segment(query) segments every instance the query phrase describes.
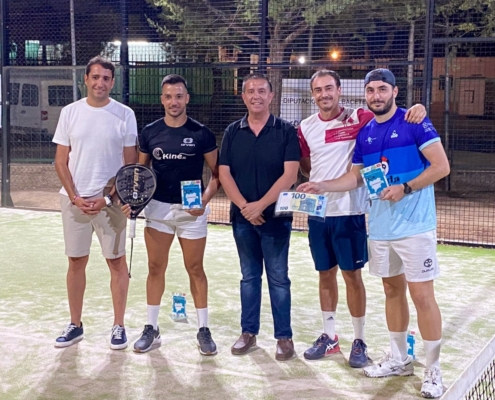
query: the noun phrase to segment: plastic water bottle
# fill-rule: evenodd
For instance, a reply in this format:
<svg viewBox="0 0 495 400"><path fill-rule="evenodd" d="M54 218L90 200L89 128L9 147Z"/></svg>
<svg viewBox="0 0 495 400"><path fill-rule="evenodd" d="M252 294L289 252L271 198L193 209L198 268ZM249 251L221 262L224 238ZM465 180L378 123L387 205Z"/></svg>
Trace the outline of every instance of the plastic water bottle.
<svg viewBox="0 0 495 400"><path fill-rule="evenodd" d="M408 355L410 355L415 361L415 331L413 330L411 330L407 336L408 351Z"/></svg>

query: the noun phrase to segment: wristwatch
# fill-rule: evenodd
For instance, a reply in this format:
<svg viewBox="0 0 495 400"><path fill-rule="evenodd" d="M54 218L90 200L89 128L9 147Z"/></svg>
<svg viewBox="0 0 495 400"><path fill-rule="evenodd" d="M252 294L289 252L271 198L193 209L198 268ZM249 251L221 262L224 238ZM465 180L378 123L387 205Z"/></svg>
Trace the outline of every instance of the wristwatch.
<svg viewBox="0 0 495 400"><path fill-rule="evenodd" d="M111 207L113 203L112 201L112 197L111 195L107 195L103 197L105 198L104 199L107 207Z"/></svg>
<svg viewBox="0 0 495 400"><path fill-rule="evenodd" d="M412 188L406 183L403 183L404 189L404 194L408 195L409 194L412 192Z"/></svg>

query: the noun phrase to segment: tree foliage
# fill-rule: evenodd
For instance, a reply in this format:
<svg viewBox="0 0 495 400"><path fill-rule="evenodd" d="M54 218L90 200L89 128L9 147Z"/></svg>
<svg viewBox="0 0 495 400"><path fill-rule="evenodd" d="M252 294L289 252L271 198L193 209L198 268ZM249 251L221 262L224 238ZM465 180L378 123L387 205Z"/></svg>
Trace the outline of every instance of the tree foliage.
<svg viewBox="0 0 495 400"><path fill-rule="evenodd" d="M210 60L215 58L217 53L217 46L223 46L235 43L254 44L259 45L260 39L259 31L260 23L259 2L250 0L147 0L152 4L163 9L159 20L150 22L164 34L175 38L178 47L184 50L189 57L198 60ZM273 67L268 71L276 94L280 94L282 74L277 65L286 62L288 58L287 49L297 38L306 33L311 26L315 26L323 20L332 17L337 17L346 11L348 7L358 2L358 0L342 0L338 2L331 0L278 0L269 2L268 21L268 56ZM279 109L279 98L275 96L273 112L278 113Z"/></svg>
<svg viewBox="0 0 495 400"><path fill-rule="evenodd" d="M495 0L437 0L436 13L439 17L437 25L441 27L445 35L458 37L466 36L477 37L488 37L495 36Z"/></svg>
<svg viewBox="0 0 495 400"><path fill-rule="evenodd" d="M419 21L425 21L426 1L392 0L270 0L268 16L268 54L271 65L269 72L276 94L280 94L282 73L278 66L287 63L291 47L296 43L303 47L310 31L318 28L321 36L325 31L325 39L329 42L334 38L361 43L363 48L360 58L371 59L370 45L376 47L372 35L381 34L386 36L386 41L381 45L380 52L385 57L389 56L414 58L416 49L424 44L414 40L415 25ZM258 53L260 37L260 21L259 2L251 0L146 0L151 4L161 9L160 18L150 21L156 29L174 40L175 45L186 55L186 59L201 61L216 60L218 47L241 43L245 48L251 45L253 49L250 53ZM484 35L493 35L495 22L495 0L436 0L436 13L448 27L447 34L458 35L469 34ZM398 53L395 44L398 31L405 36L410 35L409 44ZM274 112L279 112L279 103L275 100Z"/></svg>

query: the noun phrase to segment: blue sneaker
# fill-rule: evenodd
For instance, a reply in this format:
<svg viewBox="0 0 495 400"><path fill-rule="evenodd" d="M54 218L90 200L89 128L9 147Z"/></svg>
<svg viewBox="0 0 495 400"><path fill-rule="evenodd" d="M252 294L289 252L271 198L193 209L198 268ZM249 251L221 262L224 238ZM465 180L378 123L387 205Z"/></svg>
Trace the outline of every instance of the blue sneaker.
<svg viewBox="0 0 495 400"><path fill-rule="evenodd" d="M160 334L159 327L155 330L152 325L145 325L145 326L140 338L135 342L134 347L134 351L138 353L144 353L149 351L161 345L161 338Z"/></svg>
<svg viewBox="0 0 495 400"><path fill-rule="evenodd" d="M203 327L198 330L197 337L198 345L200 354L209 356L217 354L217 348L215 343L212 338L211 333L208 327Z"/></svg>
<svg viewBox="0 0 495 400"><path fill-rule="evenodd" d="M125 330L126 329L119 325L115 325L112 329L110 348L114 350L118 350L125 349L127 346L127 339L125 331Z"/></svg>
<svg viewBox="0 0 495 400"><path fill-rule="evenodd" d="M323 333L313 344L313 346L304 352L304 358L311 360L316 360L322 358L326 356L340 352L340 349L338 340L338 336L336 335L334 340L330 339L326 333Z"/></svg>
<svg viewBox="0 0 495 400"><path fill-rule="evenodd" d="M70 346L82 340L84 336L83 333L83 325L81 321L81 326L77 327L75 324L71 323L65 328L61 334L56 340L54 345L58 348L62 348Z"/></svg>
<svg viewBox="0 0 495 400"><path fill-rule="evenodd" d="M353 342L351 352L349 358L349 365L354 368L363 368L367 366L369 360L367 352L367 345L360 339L355 339Z"/></svg>

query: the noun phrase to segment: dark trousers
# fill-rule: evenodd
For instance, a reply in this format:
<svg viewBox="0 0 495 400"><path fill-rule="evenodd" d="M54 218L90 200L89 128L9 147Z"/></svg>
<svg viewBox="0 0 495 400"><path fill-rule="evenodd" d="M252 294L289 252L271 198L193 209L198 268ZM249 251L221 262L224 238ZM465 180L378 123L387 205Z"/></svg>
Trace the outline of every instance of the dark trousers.
<svg viewBox="0 0 495 400"><path fill-rule="evenodd" d="M242 333L258 334L260 325L260 314L262 291L263 262L265 265L274 324L274 335L276 339L287 339L292 338L291 320L291 305L290 280L288 276L288 255L292 221L287 218L270 218L262 225L256 226L246 221L233 220L233 233L239 255L242 277L240 284L241 304L242 308L241 319Z"/></svg>

